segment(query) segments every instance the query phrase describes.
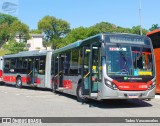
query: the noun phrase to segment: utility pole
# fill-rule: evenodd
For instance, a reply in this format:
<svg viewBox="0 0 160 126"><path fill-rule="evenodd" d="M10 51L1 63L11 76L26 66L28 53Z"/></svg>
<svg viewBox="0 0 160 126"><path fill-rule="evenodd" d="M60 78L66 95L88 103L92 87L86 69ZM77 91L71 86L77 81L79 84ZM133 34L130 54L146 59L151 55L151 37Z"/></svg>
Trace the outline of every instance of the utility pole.
<svg viewBox="0 0 160 126"><path fill-rule="evenodd" d="M142 19L141 14L141 0L139 0L139 12L140 24L140 35L142 35L142 31L141 20L142 20L141 17Z"/></svg>

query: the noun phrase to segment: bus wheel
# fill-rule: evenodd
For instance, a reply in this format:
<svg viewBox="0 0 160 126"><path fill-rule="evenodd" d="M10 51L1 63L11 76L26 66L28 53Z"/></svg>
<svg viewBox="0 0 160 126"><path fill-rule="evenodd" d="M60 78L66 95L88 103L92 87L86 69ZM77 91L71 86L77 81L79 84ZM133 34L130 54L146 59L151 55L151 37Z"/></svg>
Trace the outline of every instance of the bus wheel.
<svg viewBox="0 0 160 126"><path fill-rule="evenodd" d="M52 86L52 92L55 93L56 93L57 86L54 82L54 81L53 79Z"/></svg>
<svg viewBox="0 0 160 126"><path fill-rule="evenodd" d="M21 77L17 77L16 84L17 89L18 88L22 88L22 82Z"/></svg>
<svg viewBox="0 0 160 126"><path fill-rule="evenodd" d="M77 100L80 102L84 103L88 101L88 97L87 99L86 97L82 95L82 88L80 84L78 84L77 91L76 90L77 96Z"/></svg>
<svg viewBox="0 0 160 126"><path fill-rule="evenodd" d="M151 98L147 98L149 99L146 99L146 101L151 101Z"/></svg>

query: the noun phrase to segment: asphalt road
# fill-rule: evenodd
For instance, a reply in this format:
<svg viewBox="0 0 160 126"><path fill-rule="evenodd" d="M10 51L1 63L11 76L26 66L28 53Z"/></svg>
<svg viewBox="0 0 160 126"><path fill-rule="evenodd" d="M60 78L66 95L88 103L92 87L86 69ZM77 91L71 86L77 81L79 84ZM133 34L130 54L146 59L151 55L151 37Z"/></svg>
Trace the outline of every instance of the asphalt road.
<svg viewBox="0 0 160 126"><path fill-rule="evenodd" d="M114 100L96 101L92 100L89 102L83 105L77 101L75 96L67 95L62 93L54 94L49 90L47 89L39 89L24 87L22 89L18 89L11 85L0 85L0 117L160 117L160 95L156 95L156 98L151 100L152 101L132 100ZM55 124L58 125L70 125L68 126L74 125L73 123L71 124ZM89 124L86 124L87 126L94 125L94 124L87 123ZM120 126L122 124L119 124L115 123L114 125ZM106 126L106 124L102 123L97 125L104 125ZM82 125L84 126L84 124L83 124L79 124L77 125ZM133 124L126 124L127 126ZM49 125L53 125L51 124L46 124ZM152 125L150 124L145 124L148 125Z"/></svg>

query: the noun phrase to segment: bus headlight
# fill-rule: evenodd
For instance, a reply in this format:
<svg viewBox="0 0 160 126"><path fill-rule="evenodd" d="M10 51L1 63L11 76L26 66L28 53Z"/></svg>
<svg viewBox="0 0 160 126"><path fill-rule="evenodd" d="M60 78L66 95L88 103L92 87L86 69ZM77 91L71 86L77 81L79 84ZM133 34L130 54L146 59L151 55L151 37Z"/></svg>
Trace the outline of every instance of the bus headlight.
<svg viewBox="0 0 160 126"><path fill-rule="evenodd" d="M105 85L110 88L114 90L117 90L118 89L116 85L112 82L106 79L105 80Z"/></svg>
<svg viewBox="0 0 160 126"><path fill-rule="evenodd" d="M151 82L153 83L149 85L148 90L149 90L153 89L156 85L156 84L155 80L154 82Z"/></svg>

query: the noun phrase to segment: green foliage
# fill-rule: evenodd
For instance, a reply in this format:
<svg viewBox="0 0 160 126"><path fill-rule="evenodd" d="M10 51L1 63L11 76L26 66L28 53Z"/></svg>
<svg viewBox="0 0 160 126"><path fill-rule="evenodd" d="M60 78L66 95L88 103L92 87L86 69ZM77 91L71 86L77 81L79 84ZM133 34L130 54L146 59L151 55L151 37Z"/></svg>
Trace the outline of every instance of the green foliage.
<svg viewBox="0 0 160 126"><path fill-rule="evenodd" d="M10 51L2 49L0 49L0 56L4 56L5 54L9 54L10 52Z"/></svg>
<svg viewBox="0 0 160 126"><path fill-rule="evenodd" d="M131 28L125 28L118 26L115 25L107 22L102 22L97 24L91 27L95 28L94 29L95 33L111 32L124 33L141 34L140 33L140 26L135 26L130 29ZM147 31L146 29L142 29L143 36L144 35L148 32Z"/></svg>
<svg viewBox="0 0 160 126"><path fill-rule="evenodd" d="M10 31L9 33L10 29L10 27L9 29L8 23L4 23L0 25L0 47L6 42L8 41L10 36Z"/></svg>
<svg viewBox="0 0 160 126"><path fill-rule="evenodd" d="M66 43L63 38L59 37L55 38L53 38L50 42L52 49L54 49L62 47L66 45Z"/></svg>
<svg viewBox="0 0 160 126"><path fill-rule="evenodd" d="M156 29L158 29L158 24L153 24L151 28L148 30L152 31Z"/></svg>
<svg viewBox="0 0 160 126"><path fill-rule="evenodd" d="M131 31L133 30L129 28L122 28L124 27L117 26L114 32L123 33L133 33Z"/></svg>
<svg viewBox="0 0 160 126"><path fill-rule="evenodd" d="M10 36L10 26L14 21L19 20L17 18L10 15L5 14L1 13L0 14L0 46L1 48L3 44L9 40Z"/></svg>
<svg viewBox="0 0 160 126"><path fill-rule="evenodd" d="M17 18L7 14L0 13L0 25L4 23L6 23L10 26L15 20L19 20Z"/></svg>
<svg viewBox="0 0 160 126"><path fill-rule="evenodd" d="M115 25L107 22L100 22L102 23L97 23L97 24L88 28L81 27L70 30L72 31L62 40L65 41L62 45L61 43L61 47L76 41L78 40L82 40L86 38L100 33L111 32L124 33L139 34L140 28L140 26L135 26L131 28L133 29L129 28L125 28L118 26ZM146 29L142 29L143 35L145 35L148 31Z"/></svg>
<svg viewBox="0 0 160 126"><path fill-rule="evenodd" d="M67 44L72 43L70 42L74 42L78 40L82 40L86 38L95 34L94 29L90 28L89 28L80 27L76 28L72 30L71 31L66 37L67 38L64 38L65 43L64 41L63 44L62 43L61 47L66 45Z"/></svg>
<svg viewBox="0 0 160 126"><path fill-rule="evenodd" d="M33 29L28 32L31 34L42 34L42 31L38 29Z"/></svg>
<svg viewBox="0 0 160 126"><path fill-rule="evenodd" d="M17 20L13 22L10 27L11 31L11 37L13 37L14 38L17 34L19 36L20 40L21 43L22 39L26 42L26 41L29 37L29 27L25 24Z"/></svg>
<svg viewBox="0 0 160 126"><path fill-rule="evenodd" d="M69 33L70 29L70 24L68 22L61 19L58 19L52 16L46 16L42 18L38 23L38 29L41 30L42 30L42 31L45 35L45 41L49 43L49 41L52 45L52 48L56 49L56 47L58 47L60 43L64 41L57 41L62 39L60 38L63 38Z"/></svg>
<svg viewBox="0 0 160 126"><path fill-rule="evenodd" d="M91 26L94 30L97 35L97 33L110 32L114 32L117 27L113 24L106 22L103 22L99 23L95 24L97 25Z"/></svg>
<svg viewBox="0 0 160 126"><path fill-rule="evenodd" d="M21 41L21 39L22 39L26 41L29 37L29 27L23 23L18 20L17 18L10 15L0 13L0 46L1 48L3 44L10 40L16 39L15 38L15 36L18 35Z"/></svg>
<svg viewBox="0 0 160 126"><path fill-rule="evenodd" d="M25 51L25 44L21 42L21 43L16 42L15 40L12 40L7 43L3 45L3 47L5 50L9 50L11 54L17 53L21 51Z"/></svg>
<svg viewBox="0 0 160 126"><path fill-rule="evenodd" d="M133 28L132 26L131 33L134 34L140 34L140 26L134 26ZM149 32L145 29L142 29L142 35L146 35L146 33Z"/></svg>

